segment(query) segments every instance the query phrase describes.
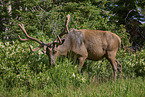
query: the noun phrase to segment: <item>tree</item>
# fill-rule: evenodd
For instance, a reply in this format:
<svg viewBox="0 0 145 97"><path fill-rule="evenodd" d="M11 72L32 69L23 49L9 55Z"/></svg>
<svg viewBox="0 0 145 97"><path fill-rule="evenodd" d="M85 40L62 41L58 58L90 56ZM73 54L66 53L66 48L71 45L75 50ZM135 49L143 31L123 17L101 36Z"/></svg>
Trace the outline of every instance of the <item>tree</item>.
<svg viewBox="0 0 145 97"><path fill-rule="evenodd" d="M111 4L109 3L106 8L108 8L108 9L113 11L114 16L110 18L110 21L116 22L117 26L118 25L122 24L126 26L126 28L127 32L131 35L129 35L130 41L132 44L135 50L136 49L140 50L141 47L144 47L144 41L143 41L145 38L145 34L143 29L142 24L145 20L145 18L143 14L144 14L143 9L144 11L144 6L145 2L142 0L113 0Z"/></svg>

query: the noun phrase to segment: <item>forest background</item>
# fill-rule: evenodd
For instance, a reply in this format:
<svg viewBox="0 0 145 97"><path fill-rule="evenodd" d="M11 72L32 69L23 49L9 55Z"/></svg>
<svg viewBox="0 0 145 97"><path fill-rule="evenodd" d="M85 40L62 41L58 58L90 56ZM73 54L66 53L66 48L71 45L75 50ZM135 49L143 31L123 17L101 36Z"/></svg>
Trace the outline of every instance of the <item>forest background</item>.
<svg viewBox="0 0 145 97"><path fill-rule="evenodd" d="M145 0L77 0L1 0L0 3L0 91L0 96L116 96L130 96L134 97L141 96L145 95L144 90L145 92L145 83L144 79L145 73L145 49L144 51L145 43ZM38 44L30 41L28 42L21 42L18 38L18 34L24 38L25 36L20 28L17 24L23 23L29 35L45 42L51 42L56 38L56 34L60 33L64 27L65 22L67 13L71 16L69 24L69 29L73 28L78 29L86 29L105 30L110 31L117 34L121 38L122 42L121 46L117 54L117 59L122 65L122 77L114 84L113 77L112 68L109 63L106 59L101 60L96 62L87 60L86 61L81 74L78 73L78 64L72 64L69 58L60 58L57 62L56 68L51 67L48 63L48 59L47 55L43 54L40 50L36 52L31 52L29 48L29 44L33 45L33 47L37 47Z"/></svg>

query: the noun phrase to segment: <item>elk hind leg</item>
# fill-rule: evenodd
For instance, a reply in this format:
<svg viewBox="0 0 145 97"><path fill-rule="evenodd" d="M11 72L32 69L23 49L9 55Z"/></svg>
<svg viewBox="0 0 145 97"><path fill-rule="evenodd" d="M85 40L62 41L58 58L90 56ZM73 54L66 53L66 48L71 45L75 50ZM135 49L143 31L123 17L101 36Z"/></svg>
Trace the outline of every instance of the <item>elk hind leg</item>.
<svg viewBox="0 0 145 97"><path fill-rule="evenodd" d="M117 68L120 73L120 79L122 76L122 66L118 60L116 59ZM119 66L118 67L118 65L119 65Z"/></svg>
<svg viewBox="0 0 145 97"><path fill-rule="evenodd" d="M117 65L120 65L118 66L117 67L117 68L121 74L122 72L122 66L118 60L117 59L115 60Z"/></svg>
<svg viewBox="0 0 145 97"><path fill-rule="evenodd" d="M114 72L114 80L116 83L117 73L117 67L115 63L116 57L115 59L116 55L116 52L112 51L108 51L107 54L107 58L111 64Z"/></svg>

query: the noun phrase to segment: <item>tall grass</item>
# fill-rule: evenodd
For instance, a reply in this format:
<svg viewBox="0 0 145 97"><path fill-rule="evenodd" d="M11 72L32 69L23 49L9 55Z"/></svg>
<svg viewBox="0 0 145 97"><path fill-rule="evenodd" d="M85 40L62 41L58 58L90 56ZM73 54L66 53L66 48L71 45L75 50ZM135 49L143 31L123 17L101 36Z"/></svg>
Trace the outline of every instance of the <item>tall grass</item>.
<svg viewBox="0 0 145 97"><path fill-rule="evenodd" d="M33 88L29 90L25 87L27 86L21 87L15 87L10 90L9 90L6 88L1 86L0 89L0 96L3 97L20 97L20 96L24 97L28 96L29 97L46 97L50 96L57 97L144 97L145 95L145 83L144 78L138 77L140 78L132 79L119 79L115 84L114 81L102 82L93 82L82 84L79 86L74 86L73 83L68 83L67 87L62 87L64 86L59 87L55 86L56 85L50 87L49 84L47 87L47 85L42 89Z"/></svg>

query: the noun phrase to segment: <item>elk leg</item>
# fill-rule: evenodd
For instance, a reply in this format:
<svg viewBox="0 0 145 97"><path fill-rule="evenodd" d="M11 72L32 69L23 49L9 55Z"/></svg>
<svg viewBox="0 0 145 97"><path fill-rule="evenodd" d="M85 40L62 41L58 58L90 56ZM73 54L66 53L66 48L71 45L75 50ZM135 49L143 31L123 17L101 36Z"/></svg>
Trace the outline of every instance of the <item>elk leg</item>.
<svg viewBox="0 0 145 97"><path fill-rule="evenodd" d="M115 59L116 54L117 53L108 51L107 54L108 54L107 58L111 64L114 72L114 80L116 83L117 73L117 65L115 63L116 57Z"/></svg>
<svg viewBox="0 0 145 97"><path fill-rule="evenodd" d="M119 66L119 68L117 65L117 68L121 74L122 72L122 66L118 60L116 58L116 61Z"/></svg>
<svg viewBox="0 0 145 97"><path fill-rule="evenodd" d="M81 73L81 70L86 58L88 57L79 57L79 73Z"/></svg>
<svg viewBox="0 0 145 97"><path fill-rule="evenodd" d="M120 74L120 79L122 76L122 66L118 60L116 58L117 69L119 70ZM118 65L119 65L119 66L118 67Z"/></svg>
<svg viewBox="0 0 145 97"><path fill-rule="evenodd" d="M111 59L110 62L112 66L114 73L114 80L116 83L117 73L117 68L115 62L115 60Z"/></svg>

